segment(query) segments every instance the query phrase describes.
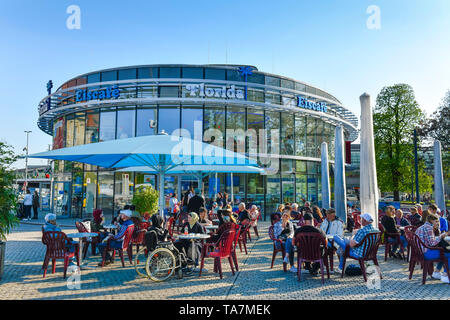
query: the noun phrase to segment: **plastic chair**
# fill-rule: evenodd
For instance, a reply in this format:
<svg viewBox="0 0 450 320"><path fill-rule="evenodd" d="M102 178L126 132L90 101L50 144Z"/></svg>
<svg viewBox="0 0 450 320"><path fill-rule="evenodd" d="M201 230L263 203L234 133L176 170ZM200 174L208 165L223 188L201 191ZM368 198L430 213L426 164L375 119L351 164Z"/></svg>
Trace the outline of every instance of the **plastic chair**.
<svg viewBox="0 0 450 320"><path fill-rule="evenodd" d="M426 281L427 274L431 276L433 272L433 262L442 262L448 272L448 261L444 254L445 252L443 248L437 247L430 247L424 244L422 240L415 234L413 234L413 238L411 242L411 259L409 265L410 274L409 275L409 280L411 280L415 267L416 263L421 263L423 268L422 281L423 286ZM439 258L430 260L424 258L424 250L425 248L429 250L439 250Z"/></svg>
<svg viewBox="0 0 450 320"><path fill-rule="evenodd" d="M363 253L361 258L355 258L350 256L350 245L346 246L346 249L343 256L344 257L342 273L340 278L343 278L344 274L345 266L347 258L350 258L359 262L363 276L365 282L367 282L367 276L365 268L365 261L373 261L375 265L379 267L377 257L377 253L380 242L381 236L381 232L377 232L375 233L370 233L365 236L360 243L356 245L353 249L360 247L363 247ZM381 270L380 272L380 276L382 279Z"/></svg>
<svg viewBox="0 0 450 320"><path fill-rule="evenodd" d="M141 222L138 226L139 226L137 230L136 229L136 224L135 226L135 230L133 233L132 238L129 244L127 254L132 257L133 247L133 245L136 245L137 252L139 252L140 245L145 245L144 240L147 229L149 224L145 222Z"/></svg>
<svg viewBox="0 0 450 320"><path fill-rule="evenodd" d="M122 244L122 248L111 248L110 246L111 238L108 240L107 245L102 255L102 265L100 266L104 267L104 265L106 257L106 253L107 251L111 251L113 252L112 257L114 259L116 251L120 252L119 253L120 259L121 257L122 266L125 267L123 252L124 250L127 251L130 264L132 264L132 258L130 254L129 253L128 247L131 241L135 226L133 224L129 226L128 226L125 232L125 235Z"/></svg>
<svg viewBox="0 0 450 320"><path fill-rule="evenodd" d="M81 238L80 241L83 241L83 259L87 258L86 257L89 245L91 245L91 251L92 255L95 255L96 250L96 246L97 244L100 240L99 236L90 238ZM82 222L76 221L75 223L77 230L81 233L85 233L90 232Z"/></svg>
<svg viewBox="0 0 450 320"><path fill-rule="evenodd" d="M222 273L222 269L221 260L224 258L228 258L228 259L233 275L235 274L233 266L231 251L233 244L235 236L235 229L231 228L231 229L224 231L221 236L217 242L214 246L215 248L213 252L208 252L208 246L203 245L202 250L199 277L201 276L205 258L214 258L214 272L219 272L220 278L223 279Z"/></svg>
<svg viewBox="0 0 450 320"><path fill-rule="evenodd" d="M247 225L241 225L240 233L238 239L238 243L241 253L242 251L242 246L243 246L245 250L245 254L248 254L246 245L247 241L247 237L249 232L250 224L245 224Z"/></svg>
<svg viewBox="0 0 450 320"><path fill-rule="evenodd" d="M273 242L273 253L272 257L271 268L273 268L275 258L278 252L280 252L282 253L282 257L284 261L284 259L286 254L284 245L282 241L283 240L277 239L274 237L274 233L273 226L270 226L269 229L269 236L270 238ZM287 264L283 261L283 269L285 273L287 270ZM277 247L277 242L279 245L278 249Z"/></svg>
<svg viewBox="0 0 450 320"><path fill-rule="evenodd" d="M407 250L407 256L406 261L408 262L410 261L411 247L411 246L413 239L414 234L417 229L417 227L415 226L406 226L404 230L405 234L405 237L408 243L406 250Z"/></svg>
<svg viewBox="0 0 450 320"><path fill-rule="evenodd" d="M52 273L55 274L56 264L56 259L64 259L64 278L65 280L69 262L69 258L70 259L75 256L77 259L77 263L79 267L78 252L78 246L75 246L75 252L69 252L67 245L70 241L66 234L62 232L52 231L43 233L42 241L47 247L43 265L42 268L44 271L43 278L45 278L47 271L48 265L50 260L52 260Z"/></svg>
<svg viewBox="0 0 450 320"><path fill-rule="evenodd" d="M301 267L304 262L319 262L321 271L322 281L322 285L324 282L324 271L323 266L325 263L327 274L328 280L330 277L329 268L327 256L327 243L325 238L319 233L298 233L294 241L297 251L298 258L297 259L298 268L297 273L298 281L302 280L301 279Z"/></svg>
<svg viewBox="0 0 450 320"><path fill-rule="evenodd" d="M234 224L235 232L234 242L232 247L231 252L234 263L237 272L239 269L236 252L236 248L238 244L238 240L240 235L241 230L241 226L237 224Z"/></svg>

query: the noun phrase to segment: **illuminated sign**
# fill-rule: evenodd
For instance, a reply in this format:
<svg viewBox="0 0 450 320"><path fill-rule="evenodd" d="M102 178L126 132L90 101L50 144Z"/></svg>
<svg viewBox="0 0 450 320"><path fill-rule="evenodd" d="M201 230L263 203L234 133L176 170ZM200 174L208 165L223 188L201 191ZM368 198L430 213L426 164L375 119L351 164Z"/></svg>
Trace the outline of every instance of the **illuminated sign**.
<svg viewBox="0 0 450 320"><path fill-rule="evenodd" d="M81 89L83 90L77 90L76 93L76 102L80 102L94 100L113 99L117 99L120 95L120 91L117 85L114 86L97 90L92 90L92 91Z"/></svg>
<svg viewBox="0 0 450 320"><path fill-rule="evenodd" d="M297 106L300 107L316 111L323 112L327 112L327 108L326 103L322 102L316 102L310 101L307 99L303 97L298 96L297 99Z"/></svg>

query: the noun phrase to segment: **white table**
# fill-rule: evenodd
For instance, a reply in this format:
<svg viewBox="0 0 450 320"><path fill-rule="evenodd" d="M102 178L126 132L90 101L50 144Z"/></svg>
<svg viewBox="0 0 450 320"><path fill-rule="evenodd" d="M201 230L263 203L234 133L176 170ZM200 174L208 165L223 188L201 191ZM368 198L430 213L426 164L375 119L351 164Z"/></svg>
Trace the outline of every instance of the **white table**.
<svg viewBox="0 0 450 320"><path fill-rule="evenodd" d="M406 227L400 226L399 229L403 231L405 228Z"/></svg>
<svg viewBox="0 0 450 320"><path fill-rule="evenodd" d="M204 228L207 229L216 230L220 227L217 225L205 225Z"/></svg>
<svg viewBox="0 0 450 320"><path fill-rule="evenodd" d="M329 240L333 240L334 238L334 236L329 234L325 236L327 237L326 238Z"/></svg>
<svg viewBox="0 0 450 320"><path fill-rule="evenodd" d="M194 240L204 240L210 238L210 235L208 234L197 234L191 233L189 234L181 234L177 237L180 239L192 240L191 241L192 244L191 249L192 259L195 263L195 259L196 257L194 255L195 250L194 249Z"/></svg>
<svg viewBox="0 0 450 320"><path fill-rule="evenodd" d="M118 227L116 225L112 224L110 225L103 225L103 228L106 229L117 229Z"/></svg>
<svg viewBox="0 0 450 320"><path fill-rule="evenodd" d="M80 268L81 270L86 269L91 269L83 264L82 258L83 256L83 242L82 238L84 238L95 237L99 235L96 233L91 233L85 232L87 233L78 233L66 234L67 237L71 238L80 239L79 242L79 260Z"/></svg>

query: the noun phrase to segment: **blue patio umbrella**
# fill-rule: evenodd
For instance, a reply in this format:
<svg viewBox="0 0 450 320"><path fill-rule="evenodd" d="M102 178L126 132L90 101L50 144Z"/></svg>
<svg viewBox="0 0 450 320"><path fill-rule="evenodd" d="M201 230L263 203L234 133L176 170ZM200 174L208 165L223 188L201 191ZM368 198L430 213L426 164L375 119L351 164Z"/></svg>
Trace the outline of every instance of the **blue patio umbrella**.
<svg viewBox="0 0 450 320"><path fill-rule="evenodd" d="M107 168L120 168L136 166L144 166L149 167L159 174L160 178L160 197L159 201L161 214L163 212L164 204L164 175L170 170L182 165L220 165L224 164L230 166L247 166L251 165L256 166L256 161L245 156L213 145L190 139L185 137L173 136L165 134L146 136L88 144L60 149L28 155L29 158L34 158L49 159L71 161L89 164Z"/></svg>

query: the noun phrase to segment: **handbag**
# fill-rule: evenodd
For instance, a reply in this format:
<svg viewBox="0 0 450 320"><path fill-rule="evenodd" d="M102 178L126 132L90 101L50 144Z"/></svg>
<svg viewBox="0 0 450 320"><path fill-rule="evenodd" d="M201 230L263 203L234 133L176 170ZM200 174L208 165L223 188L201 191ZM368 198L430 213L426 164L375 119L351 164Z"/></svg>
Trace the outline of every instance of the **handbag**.
<svg viewBox="0 0 450 320"><path fill-rule="evenodd" d="M349 276L358 276L362 275L362 271L360 267L354 264L349 264L351 265L348 265L345 271L345 274Z"/></svg>

